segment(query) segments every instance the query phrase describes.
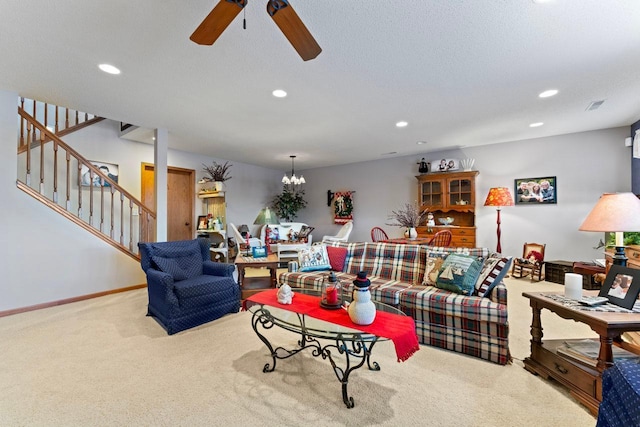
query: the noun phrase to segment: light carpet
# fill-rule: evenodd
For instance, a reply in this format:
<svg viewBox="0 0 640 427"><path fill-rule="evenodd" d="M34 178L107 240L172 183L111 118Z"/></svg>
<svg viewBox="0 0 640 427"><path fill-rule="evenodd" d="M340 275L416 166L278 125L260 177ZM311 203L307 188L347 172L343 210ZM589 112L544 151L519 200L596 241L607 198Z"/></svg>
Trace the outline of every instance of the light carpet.
<svg viewBox="0 0 640 427"><path fill-rule="evenodd" d="M381 342L374 347L373 359L382 366L379 372L360 369L351 374L348 393L355 399L355 408L347 409L342 400L341 388L327 360L312 357L308 351L286 360L278 360L275 372L262 373L263 364L271 361L266 348L250 327L251 314L244 311L169 337L152 318L145 317L147 298L143 289L12 316L0 319L0 426L228 426L243 425L266 426L375 426L595 426L595 419L560 386L533 375L524 369L521 360L529 354L531 311L522 291L562 291L562 286L547 282L531 283L525 279L506 279L509 292L510 344L514 364L502 366L456 353L422 345L420 350L405 363L397 363L392 342ZM546 338L574 338L596 336L585 325L565 320L545 310L542 319ZM270 338L279 344L293 345L297 341L291 333L273 328Z"/></svg>

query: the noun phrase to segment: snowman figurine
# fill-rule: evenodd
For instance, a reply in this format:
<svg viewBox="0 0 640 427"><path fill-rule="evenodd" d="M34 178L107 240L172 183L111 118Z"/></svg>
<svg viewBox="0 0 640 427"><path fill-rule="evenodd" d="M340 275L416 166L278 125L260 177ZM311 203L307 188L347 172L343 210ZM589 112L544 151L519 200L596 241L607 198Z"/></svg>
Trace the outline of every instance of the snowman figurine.
<svg viewBox="0 0 640 427"><path fill-rule="evenodd" d="M284 285L281 285L277 292L277 299L280 304L292 304L292 299L294 295L294 294L290 286L286 284L282 284Z"/></svg>
<svg viewBox="0 0 640 427"><path fill-rule="evenodd" d="M427 215L427 226L435 226L435 221L433 213L429 212Z"/></svg>
<svg viewBox="0 0 640 427"><path fill-rule="evenodd" d="M376 309L375 304L371 301L370 286L370 281L366 276L365 272L361 271L353 282L354 286L353 293L353 299L348 308L349 316L353 323L360 325L369 325L375 320L376 314Z"/></svg>

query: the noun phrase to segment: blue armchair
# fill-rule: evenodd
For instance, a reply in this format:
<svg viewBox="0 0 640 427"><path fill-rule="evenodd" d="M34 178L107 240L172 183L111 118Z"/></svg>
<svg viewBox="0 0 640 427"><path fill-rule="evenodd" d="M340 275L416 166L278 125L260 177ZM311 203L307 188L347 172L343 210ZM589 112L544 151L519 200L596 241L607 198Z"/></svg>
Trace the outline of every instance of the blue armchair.
<svg viewBox="0 0 640 427"><path fill-rule="evenodd" d="M238 283L233 279L234 265L211 262L208 239L201 239L165 242L138 243L141 257L141 266L146 274L149 301L147 315L155 318L166 330L169 335L212 321L229 313L238 312L240 305L240 291Z"/></svg>

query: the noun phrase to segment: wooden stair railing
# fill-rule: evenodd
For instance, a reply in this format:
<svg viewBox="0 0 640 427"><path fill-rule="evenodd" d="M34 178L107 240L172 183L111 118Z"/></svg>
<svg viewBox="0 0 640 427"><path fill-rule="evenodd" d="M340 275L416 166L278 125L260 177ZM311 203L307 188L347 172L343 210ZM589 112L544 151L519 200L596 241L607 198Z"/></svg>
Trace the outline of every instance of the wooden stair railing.
<svg viewBox="0 0 640 427"><path fill-rule="evenodd" d="M141 241L153 241L155 237L155 214L138 200L48 129L20 107L18 111L20 117L25 123L25 136L18 141L18 175L17 186L43 203L128 255L138 260L140 259L137 243ZM89 184L97 181L98 187L91 185L83 185L82 174L83 170L89 173ZM38 134L38 140L34 143L33 134Z"/></svg>
<svg viewBox="0 0 640 427"><path fill-rule="evenodd" d="M19 100L19 107L25 111L31 111L30 115L52 133L59 137L63 136L103 120L104 118L70 109L21 97ZM18 153L25 152L28 143L29 145L39 144L41 136L37 128L30 134L31 140L26 138L26 120L21 117L20 124L20 140L18 149ZM49 142L52 140L45 137L45 142Z"/></svg>

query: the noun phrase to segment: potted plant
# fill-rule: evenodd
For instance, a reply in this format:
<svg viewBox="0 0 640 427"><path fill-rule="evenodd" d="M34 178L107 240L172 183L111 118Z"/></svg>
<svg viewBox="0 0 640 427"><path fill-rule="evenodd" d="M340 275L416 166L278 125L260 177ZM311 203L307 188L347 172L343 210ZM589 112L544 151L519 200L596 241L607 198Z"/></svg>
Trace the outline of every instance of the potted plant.
<svg viewBox="0 0 640 427"><path fill-rule="evenodd" d="M410 203L406 203L403 208L392 211L388 218L394 222L386 224L392 226L398 226L406 228L405 236L414 240L417 236L417 232L416 227L421 224L428 213L428 209L421 210L417 203L412 204Z"/></svg>
<svg viewBox="0 0 640 427"><path fill-rule="evenodd" d="M208 173L210 177L206 177L205 180L209 181L213 181L215 184L215 191L222 191L224 187L223 183L228 180L232 178L229 174L229 170L232 165L227 161L223 164L220 164L214 161L211 166L203 164L204 168L203 167L204 171Z"/></svg>
<svg viewBox="0 0 640 427"><path fill-rule="evenodd" d="M272 207L278 216L280 218L288 222L292 222L295 218L299 210L306 207L307 203L304 199L304 190L294 190L285 185L281 194L275 196L272 201Z"/></svg>

